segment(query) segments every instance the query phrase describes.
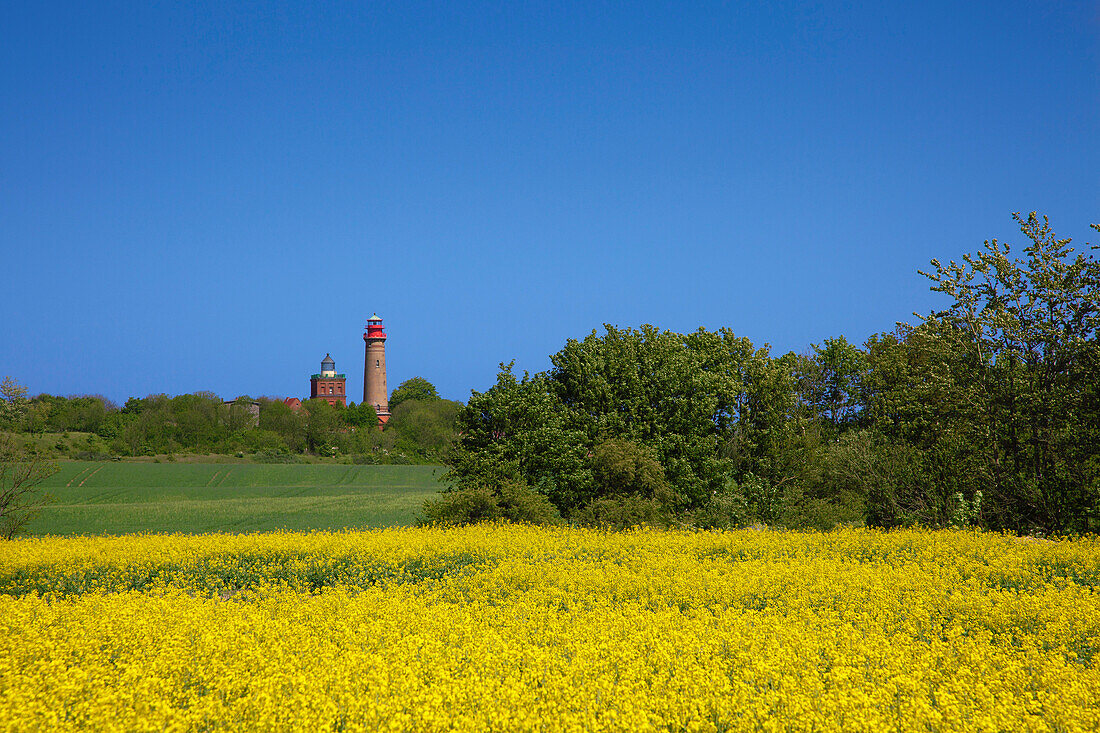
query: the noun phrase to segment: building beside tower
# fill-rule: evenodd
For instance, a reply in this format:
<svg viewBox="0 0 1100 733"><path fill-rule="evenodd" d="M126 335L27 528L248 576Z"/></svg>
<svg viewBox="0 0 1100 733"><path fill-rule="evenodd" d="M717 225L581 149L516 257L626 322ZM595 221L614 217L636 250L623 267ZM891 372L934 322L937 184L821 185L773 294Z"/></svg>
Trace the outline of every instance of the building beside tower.
<svg viewBox="0 0 1100 733"><path fill-rule="evenodd" d="M375 314L369 318L363 337L365 344L363 395L363 404L372 406L377 414L379 429L387 423L391 414L388 407L388 396L385 355L385 342L387 338L381 318ZM321 364L320 373L311 375L309 399L324 399L331 405L347 406L346 375L337 373L335 363L330 354L326 354ZM297 412L302 406L301 400L291 397L283 401L293 411Z"/></svg>
<svg viewBox="0 0 1100 733"><path fill-rule="evenodd" d="M321 373L311 375L311 386L310 399L326 399L330 405L340 404L346 407L346 374L336 374L334 361L328 353L321 363Z"/></svg>
<svg viewBox="0 0 1100 733"><path fill-rule="evenodd" d="M373 405L378 416L380 426L388 422L390 415L388 407L388 393L386 377L385 342L387 337L380 317L375 313L368 320L364 335L365 347L363 404Z"/></svg>

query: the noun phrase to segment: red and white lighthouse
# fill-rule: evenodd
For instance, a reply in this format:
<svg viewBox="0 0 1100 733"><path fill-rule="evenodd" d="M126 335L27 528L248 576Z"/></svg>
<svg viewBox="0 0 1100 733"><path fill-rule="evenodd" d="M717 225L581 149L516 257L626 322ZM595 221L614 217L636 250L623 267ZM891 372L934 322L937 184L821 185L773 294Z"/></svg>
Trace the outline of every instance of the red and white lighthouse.
<svg viewBox="0 0 1100 733"><path fill-rule="evenodd" d="M365 343L364 382L363 403L372 405L377 412L380 426L385 424L390 417L386 376L385 345L387 337L380 317L375 313L368 320L363 338Z"/></svg>

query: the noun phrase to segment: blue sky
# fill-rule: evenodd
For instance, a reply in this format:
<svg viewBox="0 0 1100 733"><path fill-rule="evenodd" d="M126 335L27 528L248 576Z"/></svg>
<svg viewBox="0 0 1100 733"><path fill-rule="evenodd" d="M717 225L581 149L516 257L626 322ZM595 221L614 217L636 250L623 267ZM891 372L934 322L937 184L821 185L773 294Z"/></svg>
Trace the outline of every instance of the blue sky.
<svg viewBox="0 0 1100 733"><path fill-rule="evenodd" d="M0 299L0 368L39 394L101 393L117 401L157 392L302 396L326 351L348 375L352 399L361 397L363 325L375 310L387 321L389 386L419 374L455 400L492 385L500 361L538 372L565 342L608 324L686 330L724 327L783 353L841 334L856 342L941 304L916 272L932 258L957 259L991 237L1020 243L1010 212L1046 212L1060 235L1098 243L1087 225L1100 220L1100 7L1095 2L897 3L570 3L5 3L0 10L0 241L5 273Z"/></svg>

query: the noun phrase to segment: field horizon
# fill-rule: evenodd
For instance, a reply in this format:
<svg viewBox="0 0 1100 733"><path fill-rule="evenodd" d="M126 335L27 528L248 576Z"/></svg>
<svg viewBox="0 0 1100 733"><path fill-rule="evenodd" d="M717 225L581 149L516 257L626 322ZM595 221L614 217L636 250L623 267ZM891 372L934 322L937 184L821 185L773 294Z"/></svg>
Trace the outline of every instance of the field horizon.
<svg viewBox="0 0 1100 733"><path fill-rule="evenodd" d="M38 487L51 500L24 528L23 536L158 533L180 533L337 530L412 525L423 502L443 488L438 479L446 469L441 466L404 465L173 463L72 461L60 463L60 469Z"/></svg>

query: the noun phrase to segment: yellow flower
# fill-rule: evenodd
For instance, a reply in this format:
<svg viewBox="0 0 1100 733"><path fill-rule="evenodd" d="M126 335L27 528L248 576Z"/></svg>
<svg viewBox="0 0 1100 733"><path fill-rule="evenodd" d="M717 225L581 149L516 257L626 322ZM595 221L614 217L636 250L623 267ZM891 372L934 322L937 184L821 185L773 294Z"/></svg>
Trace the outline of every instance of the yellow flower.
<svg viewBox="0 0 1100 733"><path fill-rule="evenodd" d="M465 730L1068 730L1100 729L1100 555L1097 538L1039 544L974 532L878 532L850 529L824 534L752 532L703 533L644 530L613 534L577 529L480 526L333 533L40 539L7 543L0 569L0 730L74 729Z"/></svg>

